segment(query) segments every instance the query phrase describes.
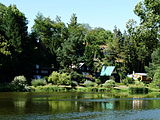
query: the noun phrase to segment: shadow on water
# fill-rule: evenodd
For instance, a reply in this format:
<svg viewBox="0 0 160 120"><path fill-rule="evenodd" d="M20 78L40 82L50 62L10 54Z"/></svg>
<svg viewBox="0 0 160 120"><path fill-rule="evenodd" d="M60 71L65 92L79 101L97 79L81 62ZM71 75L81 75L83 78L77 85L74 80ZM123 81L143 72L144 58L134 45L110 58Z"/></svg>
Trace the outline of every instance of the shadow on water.
<svg viewBox="0 0 160 120"><path fill-rule="evenodd" d="M17 120L69 120L79 120L83 119L90 120L159 120L160 116L160 102L159 93L151 95L150 94L146 95L122 95L89 93L0 93L0 120L8 120L12 119Z"/></svg>

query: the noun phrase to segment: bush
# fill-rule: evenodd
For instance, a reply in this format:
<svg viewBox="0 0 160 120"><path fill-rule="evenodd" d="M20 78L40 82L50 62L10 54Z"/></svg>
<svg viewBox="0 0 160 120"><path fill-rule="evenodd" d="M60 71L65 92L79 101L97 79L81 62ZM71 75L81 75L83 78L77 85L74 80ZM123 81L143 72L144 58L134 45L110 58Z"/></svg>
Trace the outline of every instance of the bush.
<svg viewBox="0 0 160 120"><path fill-rule="evenodd" d="M97 84L101 84L101 80L99 79L95 79L95 81Z"/></svg>
<svg viewBox="0 0 160 120"><path fill-rule="evenodd" d="M31 81L31 85L36 87L37 86L43 86L47 84L46 80L42 79L35 79Z"/></svg>
<svg viewBox="0 0 160 120"><path fill-rule="evenodd" d="M16 76L12 82L11 81L11 86L13 91L27 91L27 85L28 87L27 82L27 81L25 77L23 76Z"/></svg>
<svg viewBox="0 0 160 120"><path fill-rule="evenodd" d="M39 86L32 88L32 91L37 92L65 92L68 90L65 88L56 86L52 86L48 85L49 86Z"/></svg>
<svg viewBox="0 0 160 120"><path fill-rule="evenodd" d="M78 86L78 82L76 81L71 81L71 86L74 87Z"/></svg>
<svg viewBox="0 0 160 120"><path fill-rule="evenodd" d="M64 73L52 72L52 73L48 78L48 82L49 82L55 85L67 85L71 84L71 76L66 73Z"/></svg>
<svg viewBox="0 0 160 120"><path fill-rule="evenodd" d="M60 84L59 81L59 73L57 72L52 72L52 73L48 78L48 82L54 84Z"/></svg>
<svg viewBox="0 0 160 120"><path fill-rule="evenodd" d="M84 82L84 86L89 87L94 87L98 85L94 82L87 80Z"/></svg>
<svg viewBox="0 0 160 120"><path fill-rule="evenodd" d="M134 82L134 80L132 78L126 77L126 78L122 80L122 84L123 83L126 85L135 83Z"/></svg>
<svg viewBox="0 0 160 120"><path fill-rule="evenodd" d="M114 85L116 84L114 80L107 80L103 85L103 87L111 88L116 86Z"/></svg>
<svg viewBox="0 0 160 120"><path fill-rule="evenodd" d="M59 80L62 85L70 85L71 83L71 76L66 73L61 73L59 76Z"/></svg>
<svg viewBox="0 0 160 120"><path fill-rule="evenodd" d="M135 80L135 85L138 86L142 87L146 85L142 82L138 80Z"/></svg>
<svg viewBox="0 0 160 120"><path fill-rule="evenodd" d="M76 72L71 72L70 76L71 74L71 80L73 81L77 81L79 83L83 82L83 76L80 74Z"/></svg>

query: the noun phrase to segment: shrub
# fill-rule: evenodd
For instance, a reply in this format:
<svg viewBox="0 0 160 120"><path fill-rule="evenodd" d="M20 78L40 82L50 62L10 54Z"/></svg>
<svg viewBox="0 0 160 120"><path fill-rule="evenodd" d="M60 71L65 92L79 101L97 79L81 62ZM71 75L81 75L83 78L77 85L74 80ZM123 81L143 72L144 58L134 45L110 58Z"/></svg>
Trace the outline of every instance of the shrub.
<svg viewBox="0 0 160 120"><path fill-rule="evenodd" d="M52 73L48 78L48 82L49 82L55 85L67 85L71 84L71 76L66 73L64 73L52 72Z"/></svg>
<svg viewBox="0 0 160 120"><path fill-rule="evenodd" d="M140 86L141 87L146 85L142 82L138 80L135 80L135 84L136 86Z"/></svg>
<svg viewBox="0 0 160 120"><path fill-rule="evenodd" d="M49 86L38 86L34 88L32 88L32 91L39 92L65 92L68 90L65 88L56 86L52 86L48 85Z"/></svg>
<svg viewBox="0 0 160 120"><path fill-rule="evenodd" d="M107 80L103 85L103 87L111 88L116 86L114 85L116 84L114 80Z"/></svg>
<svg viewBox="0 0 160 120"><path fill-rule="evenodd" d="M102 83L101 82L101 80L99 79L95 79L95 82L98 84Z"/></svg>
<svg viewBox="0 0 160 120"><path fill-rule="evenodd" d="M76 72L71 72L70 77L71 75L71 80L73 81L77 81L79 83L83 82L83 76L80 74Z"/></svg>
<svg viewBox="0 0 160 120"><path fill-rule="evenodd" d="M48 78L48 82L54 84L62 84L60 83L59 82L59 73L54 71L55 72L52 72L50 76Z"/></svg>
<svg viewBox="0 0 160 120"><path fill-rule="evenodd" d="M23 76L16 76L12 82L11 81L11 86L13 91L27 91L27 81L25 77Z"/></svg>
<svg viewBox="0 0 160 120"><path fill-rule="evenodd" d="M71 81L71 86L74 87L78 86L78 82L76 81Z"/></svg>
<svg viewBox="0 0 160 120"><path fill-rule="evenodd" d="M94 82L87 80L84 82L84 86L89 87L94 87L98 85Z"/></svg>
<svg viewBox="0 0 160 120"><path fill-rule="evenodd" d="M59 80L62 85L70 85L71 83L71 76L66 73L61 73L59 76Z"/></svg>
<svg viewBox="0 0 160 120"><path fill-rule="evenodd" d="M126 78L122 80L122 84L123 83L126 85L135 83L134 82L134 80L132 78L126 77Z"/></svg>
<svg viewBox="0 0 160 120"><path fill-rule="evenodd" d="M42 79L34 79L31 81L31 85L36 87L37 86L43 86L47 84L46 80Z"/></svg>

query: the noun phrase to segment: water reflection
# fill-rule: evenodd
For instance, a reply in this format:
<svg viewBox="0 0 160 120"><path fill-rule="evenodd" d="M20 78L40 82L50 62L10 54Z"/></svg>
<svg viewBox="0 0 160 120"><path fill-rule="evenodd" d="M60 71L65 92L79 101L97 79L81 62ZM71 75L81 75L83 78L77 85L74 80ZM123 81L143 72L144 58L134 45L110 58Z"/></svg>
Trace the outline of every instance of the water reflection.
<svg viewBox="0 0 160 120"><path fill-rule="evenodd" d="M89 119L97 119L105 117L109 118L111 117L116 119L116 115L121 116L126 116L126 117L130 116L134 114L136 115L138 111L145 112L151 110L154 112L159 111L160 107L160 101L159 103L160 98L157 97L157 95L151 96L121 96L110 94L103 94L83 93L0 93L0 118L6 119L6 120L10 119L14 117L18 117L20 119L24 118L29 120L34 118L35 119L41 118L48 119L56 118L67 119L67 115L69 117L73 116L73 119L80 119L84 118Z"/></svg>

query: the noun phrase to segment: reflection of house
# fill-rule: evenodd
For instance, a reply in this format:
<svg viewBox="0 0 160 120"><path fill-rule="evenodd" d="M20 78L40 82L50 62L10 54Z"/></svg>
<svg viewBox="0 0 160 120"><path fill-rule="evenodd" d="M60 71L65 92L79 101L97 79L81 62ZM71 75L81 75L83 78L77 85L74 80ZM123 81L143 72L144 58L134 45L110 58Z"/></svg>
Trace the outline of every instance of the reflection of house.
<svg viewBox="0 0 160 120"><path fill-rule="evenodd" d="M134 73L133 71L133 74L127 75L127 77L132 78L135 80L139 80L146 83L150 83L151 81L152 80L147 78L147 73Z"/></svg>
<svg viewBox="0 0 160 120"><path fill-rule="evenodd" d="M132 108L135 109L142 109L143 105L143 100L133 100L132 106L133 104Z"/></svg>

